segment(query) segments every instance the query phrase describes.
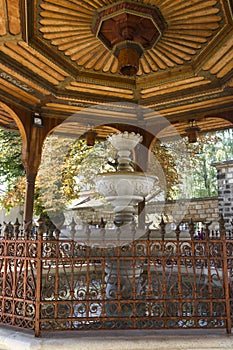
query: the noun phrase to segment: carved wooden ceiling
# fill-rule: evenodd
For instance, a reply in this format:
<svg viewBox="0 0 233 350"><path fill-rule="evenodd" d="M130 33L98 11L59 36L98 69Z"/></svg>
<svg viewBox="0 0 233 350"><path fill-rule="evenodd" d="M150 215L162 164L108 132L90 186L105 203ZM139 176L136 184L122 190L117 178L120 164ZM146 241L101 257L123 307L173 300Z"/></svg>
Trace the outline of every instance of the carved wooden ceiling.
<svg viewBox="0 0 233 350"><path fill-rule="evenodd" d="M47 117L65 118L87 107L99 105L98 113L92 118L98 120L99 116L108 124L119 122L135 125L147 125L148 128L156 122L159 114L178 127L180 133L183 134L189 119L196 119L202 131L232 126L233 120L233 5L232 0L151 0L124 1L130 3L131 13L134 17L138 5L142 6L156 12L162 24L158 27L159 33L152 47L145 48L140 59L138 72L132 76L124 76L118 70L118 60L113 51L102 42L93 28L96 19L103 9L111 9L113 4L122 1L102 0L0 0L0 100L10 107L19 106L25 110L36 111ZM1 124L14 129L14 121L4 109L0 109ZM129 103L140 105L148 110L142 116L129 110ZM145 18L137 23L141 30L140 34L146 38L147 22ZM114 16L115 31L110 36L113 43L119 36ZM111 29L112 18L108 24L107 31ZM121 113L114 105L121 106Z"/></svg>

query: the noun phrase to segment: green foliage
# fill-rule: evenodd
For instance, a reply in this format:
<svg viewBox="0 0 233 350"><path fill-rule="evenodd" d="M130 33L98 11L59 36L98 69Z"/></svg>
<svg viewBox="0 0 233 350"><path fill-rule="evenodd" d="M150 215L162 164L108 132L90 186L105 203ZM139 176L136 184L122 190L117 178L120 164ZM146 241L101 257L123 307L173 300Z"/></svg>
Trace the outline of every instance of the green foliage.
<svg viewBox="0 0 233 350"><path fill-rule="evenodd" d="M93 147L87 146L85 140L77 140L72 146L65 160L65 162L62 168L62 179L64 192L66 195L67 200L69 200L77 198L78 194L81 190L86 189L94 190L95 185L93 180L96 175L103 172L108 171L115 171L113 166L109 165L108 161L110 157L114 156L114 150L108 146L106 142L101 141L97 141Z"/></svg>
<svg viewBox="0 0 233 350"><path fill-rule="evenodd" d="M56 211L56 212L61 211L66 207L67 198L64 191L64 186L62 176L63 168L65 159L70 148L72 144L72 141L68 139L56 136L50 135L46 140L44 144L43 149L41 164L38 173L36 184L36 196L35 207L37 211L49 212Z"/></svg>
<svg viewBox="0 0 233 350"><path fill-rule="evenodd" d="M212 164L217 161L232 160L233 158L233 129L224 130L215 132L210 132L199 136L197 143L189 144L186 138L177 141L156 142L152 151L160 164L162 166L164 179L160 175L161 187L165 192L167 199L176 199L179 192L179 187L181 183L187 188L187 192L191 198L194 197L204 197L217 195L217 182L216 169ZM185 141L185 151L184 153L182 146ZM155 174L157 170L157 164L154 167Z"/></svg>
<svg viewBox="0 0 233 350"><path fill-rule="evenodd" d="M13 184L14 180L24 175L24 168L21 159L21 153L22 143L20 134L18 132L1 130L0 130L0 174L1 178L8 184Z"/></svg>
<svg viewBox="0 0 233 350"><path fill-rule="evenodd" d="M173 150L174 150L174 142L172 149L165 144L158 140L154 145L152 152L154 156L154 162L152 159L150 167L150 171L158 177L160 190L165 195L166 199L170 199L174 198L177 192L177 186L179 183L179 177L178 170L176 166L176 163ZM162 169L159 171L159 163Z"/></svg>
<svg viewBox="0 0 233 350"><path fill-rule="evenodd" d="M17 132L0 129L0 177L1 181L4 186L5 193L0 197L0 206L8 210L8 213L11 208L18 205L23 204L25 195L25 173L21 158L22 150L22 143L20 134Z"/></svg>
<svg viewBox="0 0 233 350"><path fill-rule="evenodd" d="M12 208L21 205L23 205L25 199L26 187L26 180L25 176L21 176L21 177L15 179L9 184L8 185L6 191L0 197L0 207L7 210L8 214Z"/></svg>
<svg viewBox="0 0 233 350"><path fill-rule="evenodd" d="M87 146L85 140L81 139L75 140L63 138L56 135L52 135L46 139L44 146L44 150L40 169L38 173L37 182L38 193L37 200L41 202L46 210L46 211L63 210L71 200L78 199L80 191L87 188L90 189L94 189L93 177L98 173L113 169L107 165L108 156L111 154L105 142L101 142L97 141L94 147Z"/></svg>
<svg viewBox="0 0 233 350"><path fill-rule="evenodd" d="M220 161L229 160L233 159L233 129L226 129L228 130L218 131L214 133L210 132L200 136L197 143L193 144L187 145L192 156L191 157L190 170L187 179L187 185L189 186L190 190L191 197L197 197L217 196L217 173L213 163Z"/></svg>
<svg viewBox="0 0 233 350"><path fill-rule="evenodd" d="M216 144L215 153L215 161L232 160L233 160L233 129L227 129L223 131L217 131L216 134L219 140L218 141Z"/></svg>

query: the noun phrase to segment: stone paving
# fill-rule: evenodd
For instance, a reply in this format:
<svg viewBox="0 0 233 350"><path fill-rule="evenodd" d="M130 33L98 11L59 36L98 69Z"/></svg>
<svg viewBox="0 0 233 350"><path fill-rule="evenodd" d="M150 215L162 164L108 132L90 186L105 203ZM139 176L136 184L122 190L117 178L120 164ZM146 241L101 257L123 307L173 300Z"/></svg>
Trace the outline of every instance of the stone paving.
<svg viewBox="0 0 233 350"><path fill-rule="evenodd" d="M218 350L233 349L233 335L226 334L225 330L204 330L150 331L111 331L73 332L43 333L41 338L35 338L34 335L28 332L16 331L12 328L0 327L0 350L77 350L94 350L98 349L111 350L184 350Z"/></svg>

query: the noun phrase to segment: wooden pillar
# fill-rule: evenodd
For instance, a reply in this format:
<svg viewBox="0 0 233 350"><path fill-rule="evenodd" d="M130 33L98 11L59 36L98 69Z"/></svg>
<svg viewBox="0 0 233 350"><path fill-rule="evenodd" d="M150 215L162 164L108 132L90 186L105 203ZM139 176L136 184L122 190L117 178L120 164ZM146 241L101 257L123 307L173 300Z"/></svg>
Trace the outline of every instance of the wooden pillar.
<svg viewBox="0 0 233 350"><path fill-rule="evenodd" d="M32 223L33 214L34 202L35 182L37 174L29 173L30 174L26 174L26 191L24 207L24 229L28 229L28 228Z"/></svg>
<svg viewBox="0 0 233 350"><path fill-rule="evenodd" d="M32 125L31 118L32 118L31 113L22 115L20 118L23 123L25 132L25 138L23 139L22 154L22 159L23 163L26 173L26 191L24 209L24 229L29 231L32 223L33 218L34 200L35 184L36 178L38 171L40 165L43 145L43 143L46 137L53 128L62 122L52 118L44 118L43 123L43 127Z"/></svg>
<svg viewBox="0 0 233 350"><path fill-rule="evenodd" d="M23 153L22 158L24 166L26 173L26 182L27 180L26 188L26 192L24 210L24 228L29 230L32 223L33 215L34 202L35 182L39 167L41 159L42 150L44 138L46 137L44 129L36 126L31 125L28 131L28 135L27 142L23 146Z"/></svg>

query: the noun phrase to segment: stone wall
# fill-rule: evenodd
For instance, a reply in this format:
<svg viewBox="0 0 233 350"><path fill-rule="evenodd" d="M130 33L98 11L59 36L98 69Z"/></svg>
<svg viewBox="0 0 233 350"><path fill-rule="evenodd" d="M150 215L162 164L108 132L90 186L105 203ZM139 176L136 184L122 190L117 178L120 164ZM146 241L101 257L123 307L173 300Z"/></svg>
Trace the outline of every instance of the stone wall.
<svg viewBox="0 0 233 350"><path fill-rule="evenodd" d="M172 214L178 215L184 221L190 221L191 217L195 221L217 221L219 217L218 202L218 197L208 197L210 198L192 199L188 201L183 201L177 205L177 201L158 202L154 204L150 204L146 206L146 222L154 221L152 223L159 224L162 215L166 221L172 222L174 219ZM69 213L66 217L67 218L66 223L71 222L72 216L78 224L86 223L89 222L98 223L102 217L110 226L113 225L113 213L108 210L106 212L104 208L95 210L91 207L90 209L71 211Z"/></svg>
<svg viewBox="0 0 233 350"><path fill-rule="evenodd" d="M229 161L226 161L212 164L217 168L218 192L219 211L221 215L222 214L225 220L226 224L226 228L232 227L231 226L231 224L233 220L233 160Z"/></svg>
<svg viewBox="0 0 233 350"><path fill-rule="evenodd" d="M180 221L190 221L191 218L194 221L216 221L219 219L218 198L216 197L210 197L208 198L202 198L187 200L189 201L184 200L180 203L175 201L159 202L155 204L148 205L146 211L147 220L155 222L160 220L162 215L168 222L176 221L176 217L178 217Z"/></svg>

